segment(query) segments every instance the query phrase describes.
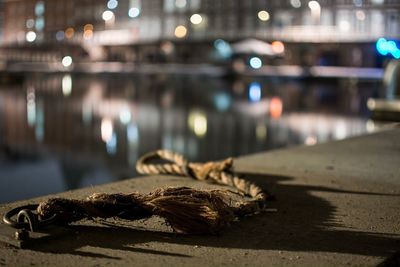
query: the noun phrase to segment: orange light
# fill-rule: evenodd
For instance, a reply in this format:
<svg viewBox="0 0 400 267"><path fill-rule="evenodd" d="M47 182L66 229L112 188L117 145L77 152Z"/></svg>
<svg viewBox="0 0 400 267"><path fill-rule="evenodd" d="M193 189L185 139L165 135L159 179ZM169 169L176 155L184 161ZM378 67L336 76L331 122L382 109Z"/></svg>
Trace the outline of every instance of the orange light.
<svg viewBox="0 0 400 267"><path fill-rule="evenodd" d="M272 97L274 98L271 98L269 107L270 109L270 113L272 118L280 118L283 110L283 105L281 99L277 97Z"/></svg>
<svg viewBox="0 0 400 267"><path fill-rule="evenodd" d="M181 25L180 25L176 27L175 32L175 36L178 38L182 38L186 36L187 34L187 28L185 26Z"/></svg>
<svg viewBox="0 0 400 267"><path fill-rule="evenodd" d="M91 30L85 30L83 36L85 40L88 40L92 38L93 36L93 31Z"/></svg>
<svg viewBox="0 0 400 267"><path fill-rule="evenodd" d="M284 44L280 41L274 41L273 43L272 41L272 45L271 43L273 51L278 54L283 53L285 49Z"/></svg>
<svg viewBox="0 0 400 267"><path fill-rule="evenodd" d="M84 31L93 31L93 29L94 29L92 24L86 24L84 27Z"/></svg>
<svg viewBox="0 0 400 267"><path fill-rule="evenodd" d="M74 35L74 29L71 27L70 27L66 29L65 32L65 36L67 39L71 39Z"/></svg>

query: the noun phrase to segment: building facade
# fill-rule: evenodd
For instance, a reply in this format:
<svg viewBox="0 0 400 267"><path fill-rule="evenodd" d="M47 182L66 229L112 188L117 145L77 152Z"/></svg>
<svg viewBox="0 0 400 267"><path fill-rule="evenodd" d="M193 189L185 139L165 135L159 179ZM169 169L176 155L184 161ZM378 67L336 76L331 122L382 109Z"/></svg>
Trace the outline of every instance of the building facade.
<svg viewBox="0 0 400 267"><path fill-rule="evenodd" d="M276 40L294 44L309 43L373 43L379 38L400 39L400 0L279 0L274 1L262 0L243 1L239 0L37 0L6 0L3 4L3 27L1 41L3 47L12 47L30 45L77 45L93 51L100 47L106 47L106 51L119 50L112 47L125 46L139 46L143 44L157 44L157 49L168 51L171 47L165 42L182 43L198 43L211 44L217 39L223 39L229 42L233 42L246 38L256 38L270 42ZM124 56L129 60L140 56L129 56L129 52L123 52ZM96 57L93 52L91 58Z"/></svg>

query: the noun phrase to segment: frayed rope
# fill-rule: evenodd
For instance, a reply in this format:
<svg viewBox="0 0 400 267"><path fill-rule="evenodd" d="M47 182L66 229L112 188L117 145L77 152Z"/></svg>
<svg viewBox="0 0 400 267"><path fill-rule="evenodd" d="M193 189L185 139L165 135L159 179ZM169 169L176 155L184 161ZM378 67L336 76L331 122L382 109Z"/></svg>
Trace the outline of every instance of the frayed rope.
<svg viewBox="0 0 400 267"><path fill-rule="evenodd" d="M48 218L56 214L59 222L66 224L89 218L108 218L113 217L130 220L146 219L154 215L162 217L176 232L188 234L212 234L217 233L236 219L244 216L253 215L265 209L267 200L271 198L265 191L255 184L245 180L232 172L233 159L229 158L221 162L195 163L190 163L181 155L167 150L159 150L148 154L139 159L136 166L139 173L146 174L169 174L187 176L204 181L208 181L236 188L241 194L252 199L233 202L226 191L216 190L207 191L194 189L186 187L173 187L162 189L158 189L148 194L133 193L129 194L114 194L96 193L83 200L79 200L60 198L52 198L39 204L37 212L41 218ZM163 159L171 162L162 164L149 164L148 161L156 159Z"/></svg>

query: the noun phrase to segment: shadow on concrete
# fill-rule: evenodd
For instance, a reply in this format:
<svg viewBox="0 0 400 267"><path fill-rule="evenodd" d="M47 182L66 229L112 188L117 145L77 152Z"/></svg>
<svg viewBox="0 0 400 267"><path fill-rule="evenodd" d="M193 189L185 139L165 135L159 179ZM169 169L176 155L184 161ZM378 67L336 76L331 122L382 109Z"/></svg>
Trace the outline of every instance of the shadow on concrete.
<svg viewBox="0 0 400 267"><path fill-rule="evenodd" d="M182 257L191 257L191 255L154 250L147 243L159 242L165 244L164 248L168 251L168 244L181 244L206 247L238 248L249 249L318 252L331 252L379 256L390 256L400 245L399 235L393 235L345 230L337 230L333 227L340 227L341 223L335 220L336 207L327 201L311 193L317 191L324 191L334 193L340 198L342 193L355 194L388 195L386 194L359 192L340 190L325 187L281 184L281 182L291 180L291 177L259 175L245 175L251 180L256 182L264 188L270 188L271 192L277 196L277 201L271 202L271 207L276 207L279 211L275 213L265 213L252 217L243 219L237 222L217 236L189 236L181 235L170 232L160 232L151 230L132 228L126 226L110 225L111 224L93 226L85 225L78 225L70 226L76 234L63 238L62 243L55 239L56 247L49 242L31 249L45 252L74 254L84 256L119 259L105 255L82 251L82 247L91 247L123 250L133 252Z"/></svg>

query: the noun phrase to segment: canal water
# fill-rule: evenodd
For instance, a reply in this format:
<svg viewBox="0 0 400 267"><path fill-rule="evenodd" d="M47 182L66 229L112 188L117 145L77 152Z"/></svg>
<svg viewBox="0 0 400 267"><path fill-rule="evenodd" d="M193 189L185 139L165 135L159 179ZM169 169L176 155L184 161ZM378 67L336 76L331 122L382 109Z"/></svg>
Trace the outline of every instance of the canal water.
<svg viewBox="0 0 400 267"><path fill-rule="evenodd" d="M184 75L139 75L29 74L9 79L4 79L0 86L0 203L115 181L135 176L135 161L144 153L158 149L169 149L184 154L188 159L198 161L212 160L299 145L311 145L362 134L374 130L366 104L368 98L378 95L381 85L379 81L349 79L305 80L282 78L211 78L206 76Z"/></svg>

